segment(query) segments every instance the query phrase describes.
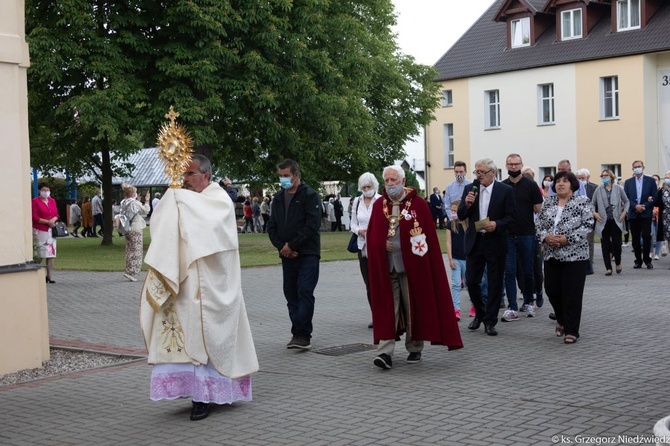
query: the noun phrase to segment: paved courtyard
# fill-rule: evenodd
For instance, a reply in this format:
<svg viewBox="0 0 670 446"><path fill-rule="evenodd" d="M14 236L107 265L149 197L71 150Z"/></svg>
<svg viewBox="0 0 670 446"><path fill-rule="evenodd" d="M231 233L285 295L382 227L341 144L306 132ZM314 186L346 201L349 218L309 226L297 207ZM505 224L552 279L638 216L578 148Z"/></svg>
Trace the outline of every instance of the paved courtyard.
<svg viewBox="0 0 670 446"><path fill-rule="evenodd" d="M203 445L361 445L372 444L461 445L523 445L584 443L585 436L604 437L651 435L654 422L670 413L669 382L670 349L668 343L670 256L654 262L654 270L633 270L631 248L624 248L624 273L606 278L596 244L596 274L587 278L581 337L576 345L564 345L553 333L554 323L547 318L551 308L548 301L535 317L498 325L499 337L467 331L468 317L459 322L465 347L452 353L439 346L427 346L421 364L404 364L406 353L399 343L392 371L373 368L373 349L337 356L316 353L329 347L371 343L370 316L356 260L321 264L321 275L316 293L313 352L298 352L284 348L290 337L288 317L282 292L280 267L247 268L243 272L244 294L261 367L253 379L253 402L215 407L207 420L191 422L189 400L151 402L147 396L151 368L143 360L127 365L99 369L0 389L0 445L155 445L178 444ZM52 345L83 345L98 350L143 354L144 348L138 322L138 301L141 284L124 281L121 273L56 272L56 284L48 286L49 321ZM469 302L467 292L462 293L462 312L467 315Z"/></svg>

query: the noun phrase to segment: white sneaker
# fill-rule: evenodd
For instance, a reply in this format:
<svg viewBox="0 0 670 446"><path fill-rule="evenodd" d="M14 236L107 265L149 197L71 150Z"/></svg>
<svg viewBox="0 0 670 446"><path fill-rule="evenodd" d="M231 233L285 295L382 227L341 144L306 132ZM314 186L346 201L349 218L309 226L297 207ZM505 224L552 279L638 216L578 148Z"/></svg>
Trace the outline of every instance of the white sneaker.
<svg viewBox="0 0 670 446"><path fill-rule="evenodd" d="M527 317L534 317L535 315L535 309L533 303L526 305L527 315Z"/></svg>
<svg viewBox="0 0 670 446"><path fill-rule="evenodd" d="M503 314L501 321L506 322L510 322L519 320L519 317L517 312L513 310L507 309Z"/></svg>
<svg viewBox="0 0 670 446"><path fill-rule="evenodd" d="M624 243L623 242L622 247L628 247L629 245L629 243Z"/></svg>
<svg viewBox="0 0 670 446"><path fill-rule="evenodd" d="M136 282L138 280L134 276L127 274L122 275L127 279L132 282Z"/></svg>
<svg viewBox="0 0 670 446"><path fill-rule="evenodd" d="M656 255L652 258L655 260L659 260L660 259L658 255Z"/></svg>

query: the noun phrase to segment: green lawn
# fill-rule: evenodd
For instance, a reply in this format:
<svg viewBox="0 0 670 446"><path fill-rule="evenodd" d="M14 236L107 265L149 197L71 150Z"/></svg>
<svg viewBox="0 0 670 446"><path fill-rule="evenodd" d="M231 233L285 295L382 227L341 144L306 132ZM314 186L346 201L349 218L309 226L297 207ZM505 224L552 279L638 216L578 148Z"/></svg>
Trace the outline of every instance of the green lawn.
<svg viewBox="0 0 670 446"><path fill-rule="evenodd" d="M114 236L112 246L100 246L101 238L64 238L58 240L58 255L55 262L56 269L67 270L106 271L123 271L125 267L124 253L125 249L125 238ZM267 234L239 234L240 254L242 267L276 265L280 264L280 259L275 248L270 243ZM351 232L323 232L321 236L321 261L355 260L357 256L346 251ZM149 228L146 228L144 234L144 242L145 254L150 241ZM441 244L444 252L445 239L444 231L439 231ZM145 263L142 270L146 270Z"/></svg>

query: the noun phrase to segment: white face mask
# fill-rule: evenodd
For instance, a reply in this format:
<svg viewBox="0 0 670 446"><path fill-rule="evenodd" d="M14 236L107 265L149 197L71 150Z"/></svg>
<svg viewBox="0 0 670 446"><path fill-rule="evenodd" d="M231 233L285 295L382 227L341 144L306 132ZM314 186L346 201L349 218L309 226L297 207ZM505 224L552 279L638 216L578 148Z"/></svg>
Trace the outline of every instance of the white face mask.
<svg viewBox="0 0 670 446"><path fill-rule="evenodd" d="M544 187L548 187L547 188L551 186L552 181L546 180L544 181L543 182Z"/></svg>
<svg viewBox="0 0 670 446"><path fill-rule="evenodd" d="M50 191L41 191L40 194L41 197L44 198L49 198L50 196Z"/></svg>
<svg viewBox="0 0 670 446"><path fill-rule="evenodd" d="M375 194L375 190L373 189L368 189L362 193L364 197L370 198L374 196Z"/></svg>

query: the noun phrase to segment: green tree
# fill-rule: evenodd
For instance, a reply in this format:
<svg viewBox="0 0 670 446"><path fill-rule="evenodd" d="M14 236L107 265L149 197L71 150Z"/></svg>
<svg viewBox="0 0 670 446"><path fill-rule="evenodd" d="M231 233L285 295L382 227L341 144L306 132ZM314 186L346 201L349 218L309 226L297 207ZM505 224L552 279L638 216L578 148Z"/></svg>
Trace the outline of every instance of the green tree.
<svg viewBox="0 0 670 446"><path fill-rule="evenodd" d="M128 1L122 2L78 0L27 0L26 5L26 32L31 54L31 67L28 71L31 153L33 166L47 172L66 170L74 176L94 174L102 184L104 196L112 197L113 156L122 161L129 153L142 147L142 139L138 138L147 122L141 117L147 107L143 106L148 97L144 80L132 74L141 71L146 64L139 55L142 46L150 45L142 33L147 26L142 15L137 14L138 2ZM104 200L104 246L112 243L112 223L111 200Z"/></svg>
<svg viewBox="0 0 670 446"><path fill-rule="evenodd" d="M395 22L391 0L127 0L123 1L27 0L27 28L33 66L30 70L31 139L33 158L45 166L66 168L74 174L93 171L101 176L105 195L111 187L112 157L123 160L131 151L154 144L155 135L170 105L180 113L180 121L190 129L198 152L208 155L223 174L255 184L276 183L275 165L286 157L299 161L304 178L314 186L321 180L355 181L363 171L379 172L381 168L404 156L403 143L432 119L432 110L439 104L434 71L399 52L391 28ZM80 118L74 120L75 106Z"/></svg>

